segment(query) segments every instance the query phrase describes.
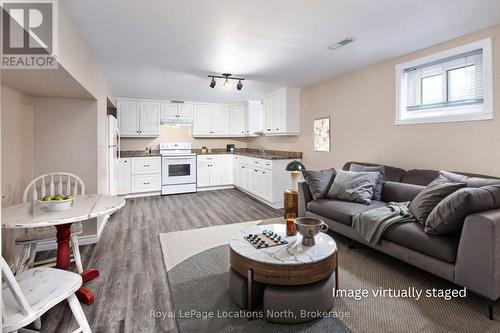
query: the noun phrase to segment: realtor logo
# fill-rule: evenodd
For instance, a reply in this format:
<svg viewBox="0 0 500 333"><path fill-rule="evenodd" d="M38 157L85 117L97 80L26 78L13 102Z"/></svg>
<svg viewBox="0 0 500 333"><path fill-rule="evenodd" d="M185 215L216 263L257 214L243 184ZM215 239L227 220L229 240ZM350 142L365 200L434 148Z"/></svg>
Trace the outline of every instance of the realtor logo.
<svg viewBox="0 0 500 333"><path fill-rule="evenodd" d="M56 60L57 50L57 40L58 36L57 32L57 0L33 0L29 1L13 0L0 0L0 5L2 9L1 22L1 53L2 59L0 68L5 69L56 69L58 64Z"/></svg>

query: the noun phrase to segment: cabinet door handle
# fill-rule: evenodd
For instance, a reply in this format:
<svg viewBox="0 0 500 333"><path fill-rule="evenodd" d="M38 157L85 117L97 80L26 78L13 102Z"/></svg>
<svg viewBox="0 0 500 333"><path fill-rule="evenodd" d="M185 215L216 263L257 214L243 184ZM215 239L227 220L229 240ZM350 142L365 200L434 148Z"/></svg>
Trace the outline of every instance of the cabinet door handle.
<svg viewBox="0 0 500 333"><path fill-rule="evenodd" d="M271 131L270 127L269 129L268 127L267 131Z"/></svg>
<svg viewBox="0 0 500 333"><path fill-rule="evenodd" d="M143 182L143 185L149 185L151 183L149 182Z"/></svg>
<svg viewBox="0 0 500 333"><path fill-rule="evenodd" d="M149 167L151 165L147 164L143 164L143 167Z"/></svg>
<svg viewBox="0 0 500 333"><path fill-rule="evenodd" d="M279 129L280 128L276 128L277 132Z"/></svg>

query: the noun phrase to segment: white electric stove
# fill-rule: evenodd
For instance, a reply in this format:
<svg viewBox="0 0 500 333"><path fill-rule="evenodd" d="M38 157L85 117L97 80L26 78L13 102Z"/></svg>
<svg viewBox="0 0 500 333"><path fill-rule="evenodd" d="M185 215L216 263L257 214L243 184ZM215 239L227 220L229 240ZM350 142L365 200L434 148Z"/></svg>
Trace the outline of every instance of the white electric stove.
<svg viewBox="0 0 500 333"><path fill-rule="evenodd" d="M196 192L196 154L192 152L192 148L191 143L161 143L159 146L162 157L162 195Z"/></svg>

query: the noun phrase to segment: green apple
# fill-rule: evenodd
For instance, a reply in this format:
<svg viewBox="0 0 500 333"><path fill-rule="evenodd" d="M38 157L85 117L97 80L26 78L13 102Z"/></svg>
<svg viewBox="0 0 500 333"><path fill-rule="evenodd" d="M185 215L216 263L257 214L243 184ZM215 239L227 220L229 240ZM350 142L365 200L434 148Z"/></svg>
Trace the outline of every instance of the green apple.
<svg viewBox="0 0 500 333"><path fill-rule="evenodd" d="M52 199L52 200L57 201L65 200L64 199L64 197L60 194L55 195Z"/></svg>
<svg viewBox="0 0 500 333"><path fill-rule="evenodd" d="M64 200L72 199L74 197L71 195L66 195L65 197L64 195Z"/></svg>
<svg viewBox="0 0 500 333"><path fill-rule="evenodd" d="M42 201L48 201L52 200L53 197L50 195L45 195L42 199Z"/></svg>

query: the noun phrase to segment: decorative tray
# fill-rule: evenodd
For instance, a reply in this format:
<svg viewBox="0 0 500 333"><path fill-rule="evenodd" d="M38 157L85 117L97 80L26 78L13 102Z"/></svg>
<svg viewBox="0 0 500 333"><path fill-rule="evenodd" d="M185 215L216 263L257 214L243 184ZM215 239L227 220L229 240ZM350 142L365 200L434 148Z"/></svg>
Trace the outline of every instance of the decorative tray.
<svg viewBox="0 0 500 333"><path fill-rule="evenodd" d="M263 232L258 234L249 234L244 237L248 242L258 249L288 244L284 237L280 236L280 235L269 230L263 230Z"/></svg>

